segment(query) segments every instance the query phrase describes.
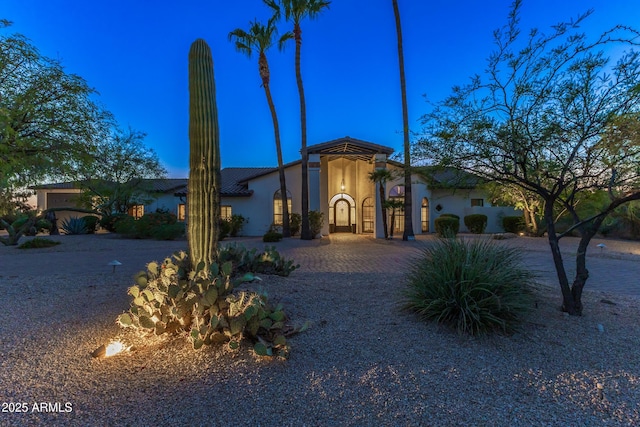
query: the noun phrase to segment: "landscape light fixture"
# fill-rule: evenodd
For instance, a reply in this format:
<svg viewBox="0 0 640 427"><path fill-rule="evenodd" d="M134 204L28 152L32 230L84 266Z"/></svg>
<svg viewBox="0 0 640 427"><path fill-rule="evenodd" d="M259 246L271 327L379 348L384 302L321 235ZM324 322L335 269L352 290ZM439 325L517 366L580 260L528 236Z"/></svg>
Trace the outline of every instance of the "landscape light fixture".
<svg viewBox="0 0 640 427"><path fill-rule="evenodd" d="M117 340L113 340L106 345L103 344L91 353L91 356L95 358L105 358L110 357L129 350L131 348L126 346L121 342Z"/></svg>
<svg viewBox="0 0 640 427"><path fill-rule="evenodd" d="M116 267L122 265L122 263L117 260L113 260L108 263L108 265L113 267L112 272L112 273L116 273L115 272Z"/></svg>

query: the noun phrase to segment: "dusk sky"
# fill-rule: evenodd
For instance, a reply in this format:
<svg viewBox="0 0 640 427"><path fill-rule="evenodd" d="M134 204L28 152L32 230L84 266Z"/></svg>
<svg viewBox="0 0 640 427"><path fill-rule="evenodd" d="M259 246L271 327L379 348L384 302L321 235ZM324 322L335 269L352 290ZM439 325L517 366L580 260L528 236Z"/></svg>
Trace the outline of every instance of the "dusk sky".
<svg viewBox="0 0 640 427"><path fill-rule="evenodd" d="M226 35L237 27L245 29L254 17L264 21L271 15L261 0L224 1L220 0L149 1L123 0L1 0L0 17L15 23L3 32L19 32L28 37L43 55L61 60L67 72L78 74L100 93L95 99L114 114L120 126L147 132L145 143L157 152L171 177L188 177L188 50L196 38L204 38L213 50L223 166L277 166L271 118L257 70L257 56L250 59L236 51ZM303 21L302 71L307 104L309 146L348 135L402 151L402 116L394 18L391 0L336 0L316 21ZM483 72L488 55L493 50L492 31L505 24L512 0L398 0L402 17L410 126L413 131L421 130L419 118L429 110L423 94L436 103L448 95L452 86L466 83L471 75ZM534 27L549 33L552 24L575 17L592 7L595 11L582 28L592 38L618 23L640 28L640 2L636 0L525 0L521 15L524 32ZM285 163L299 159L300 141L299 103L294 68L294 42L283 53L275 49L267 53L272 74L271 87L280 121ZM281 32L291 29L288 23L281 23Z"/></svg>

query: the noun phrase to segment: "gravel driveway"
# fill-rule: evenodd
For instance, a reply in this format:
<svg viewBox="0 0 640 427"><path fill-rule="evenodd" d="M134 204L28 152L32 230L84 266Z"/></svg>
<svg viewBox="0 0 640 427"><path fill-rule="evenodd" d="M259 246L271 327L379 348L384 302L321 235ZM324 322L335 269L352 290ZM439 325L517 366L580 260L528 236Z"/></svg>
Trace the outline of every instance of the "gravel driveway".
<svg viewBox="0 0 640 427"><path fill-rule="evenodd" d="M165 242L125 240L107 234L91 236L58 236L62 244L54 248L23 251L12 247L0 247L0 379L1 425L74 425L339 426L448 426L453 425L516 426L640 425L640 299L634 295L639 276L616 289L614 285L637 270L640 259L640 245L611 241L605 250L590 253L594 287L584 294L585 315L575 319L558 311L559 297L543 240L518 238L503 242L524 247L530 264L542 272L536 307L520 335L465 338L433 324L426 324L397 308L405 268L429 240L387 242L346 235L305 242L294 238L277 244L279 250L302 265L288 278L266 276L261 284L272 299L282 302L292 321L310 321L311 329L290 339L291 355L287 361L258 359L245 348L232 353L219 346L194 352L182 336L174 339L140 338L117 328L114 318L128 308L131 276L147 263L186 247L186 241ZM90 352L117 336L138 345L135 351L104 359L92 359ZM242 244L262 247L260 240L244 238ZM114 271L106 264L115 258L124 264ZM573 250L569 240L567 255Z"/></svg>

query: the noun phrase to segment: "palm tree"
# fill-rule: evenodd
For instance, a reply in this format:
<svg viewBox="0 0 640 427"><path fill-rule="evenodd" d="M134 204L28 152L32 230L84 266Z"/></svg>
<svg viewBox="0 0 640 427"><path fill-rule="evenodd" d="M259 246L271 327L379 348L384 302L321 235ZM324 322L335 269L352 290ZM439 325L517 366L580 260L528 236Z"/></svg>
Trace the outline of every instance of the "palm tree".
<svg viewBox="0 0 640 427"><path fill-rule="evenodd" d="M387 182L393 178L389 170L385 169L377 169L374 171L369 173L369 180L374 183L377 183L379 188L379 195L383 226L385 239L388 239L387 216L386 210L387 206L385 194L385 186Z"/></svg>
<svg viewBox="0 0 640 427"><path fill-rule="evenodd" d="M285 21L293 23L293 33L296 45L295 58L295 63L296 77L300 101L301 123L301 149L302 161L301 166L302 170L301 179L302 192L301 197L302 210L301 239L310 240L313 238L309 224L308 162L307 147L306 107L300 63L300 53L302 41L302 31L300 22L306 18L315 19L324 9L329 7L330 0L264 0L265 4L273 9L275 19L280 19L283 10Z"/></svg>
<svg viewBox="0 0 640 427"><path fill-rule="evenodd" d="M395 222L396 212L404 210L404 202L401 200L392 198L385 201L385 207L391 210L390 226L389 227L390 231L389 232L389 239L393 239L395 227Z"/></svg>
<svg viewBox="0 0 640 427"><path fill-rule="evenodd" d="M274 45L274 41L277 34L277 29L275 25L275 19L271 18L266 25L262 24L255 20L250 24L249 31L245 31L239 28L229 33L229 40L235 40L235 46L237 50L251 57L254 52L258 52L258 68L269 107L271 113L273 124L278 163L280 186L280 191L282 202L282 217L283 219L282 230L283 237L290 237L290 218L288 208L288 203L284 168L283 164L279 125L275 107L270 90L270 71L266 55L266 51ZM281 51L286 41L293 38L292 32L287 32L278 39L278 46Z"/></svg>
<svg viewBox="0 0 640 427"><path fill-rule="evenodd" d="M404 209L404 225L403 240L414 240L415 236L413 231L412 220L412 198L411 175L410 147L409 136L408 113L404 64L403 47L400 14L397 0L392 0L395 18L400 78L403 115L404 157L404 184L405 188Z"/></svg>

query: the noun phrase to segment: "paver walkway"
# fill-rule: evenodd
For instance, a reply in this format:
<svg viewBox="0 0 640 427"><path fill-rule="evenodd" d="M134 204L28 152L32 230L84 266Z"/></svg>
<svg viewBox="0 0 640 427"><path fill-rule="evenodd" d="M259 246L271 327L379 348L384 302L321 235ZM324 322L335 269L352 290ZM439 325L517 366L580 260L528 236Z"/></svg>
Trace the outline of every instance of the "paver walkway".
<svg viewBox="0 0 640 427"><path fill-rule="evenodd" d="M52 236L64 243L54 248L23 251L12 247L0 246L0 281L4 277L32 277L55 274L72 277L81 274L109 274L112 269L106 264L115 258L124 264L117 271L129 277L144 268L145 264L152 260L161 260L175 251L187 249L187 242L183 240L166 242L122 239L109 234L89 236ZM400 238L390 241L375 239L369 236L337 233L319 240L305 241L295 238L273 244L280 252L301 265L299 272L402 273L427 245L436 240L434 235L419 235L414 242L402 242ZM640 242L593 239L587 255L587 264L590 274L586 289L590 291L611 292L640 297ZM541 283L557 287L557 278L546 238L519 237L495 242L524 249L526 265L539 273ZM561 243L566 268L572 278L577 238L564 238ZM266 245L258 238L239 238L222 242L226 244L236 242L245 246L262 248ZM596 245L605 242L607 248L599 249ZM462 238L479 238L467 235Z"/></svg>
<svg viewBox="0 0 640 427"><path fill-rule="evenodd" d="M302 242L296 238L277 244L282 253L294 258L301 266L301 271L364 272L384 272L406 271L407 266L418 257L423 249L437 239L434 235L420 235L415 242L403 242L399 239L389 241L345 233L336 233L320 241ZM640 297L640 242L593 239L587 253L587 264L590 274L586 287L588 291L611 292ZM524 259L527 266L538 273L540 282L552 286L557 286L558 281L547 239L542 238L520 237L499 241L495 243L522 248L525 254ZM564 263L571 281L575 272L575 257L578 239L569 237L561 240L561 247ZM601 249L596 246L600 243L605 243L606 247ZM479 237L466 235L462 238L471 239Z"/></svg>

